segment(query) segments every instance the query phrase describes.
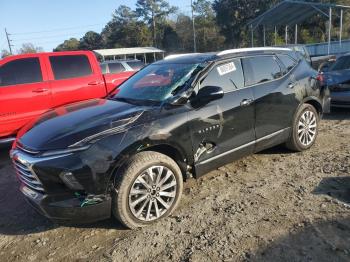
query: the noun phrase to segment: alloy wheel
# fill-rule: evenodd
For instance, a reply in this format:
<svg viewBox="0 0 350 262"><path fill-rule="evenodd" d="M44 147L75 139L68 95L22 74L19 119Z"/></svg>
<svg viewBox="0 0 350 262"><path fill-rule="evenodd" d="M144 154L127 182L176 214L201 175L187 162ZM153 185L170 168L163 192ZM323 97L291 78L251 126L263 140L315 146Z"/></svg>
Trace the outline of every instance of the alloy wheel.
<svg viewBox="0 0 350 262"><path fill-rule="evenodd" d="M151 221L159 218L166 213L173 204L176 197L177 183L174 173L168 168L164 166L151 166L145 170L137 177L132 186L129 193L129 207L135 218L144 221Z"/></svg>
<svg viewBox="0 0 350 262"><path fill-rule="evenodd" d="M308 146L314 142L316 136L317 130L317 118L314 112L313 112L309 110L305 110L299 119L298 126L298 138L300 142L303 146Z"/></svg>

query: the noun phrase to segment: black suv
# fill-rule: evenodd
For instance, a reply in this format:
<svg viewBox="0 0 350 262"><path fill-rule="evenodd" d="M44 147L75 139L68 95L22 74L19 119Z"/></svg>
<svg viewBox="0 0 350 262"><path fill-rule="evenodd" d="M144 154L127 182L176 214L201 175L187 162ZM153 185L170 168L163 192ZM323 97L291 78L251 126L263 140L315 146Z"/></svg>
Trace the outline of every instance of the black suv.
<svg viewBox="0 0 350 262"><path fill-rule="evenodd" d="M104 99L96 99L68 105L48 112L21 130L13 146L11 154L21 185L20 189L33 206L46 216L57 221L90 222L114 216L130 229L146 225L172 213L179 202L183 187L183 181L192 176L198 178L209 171L243 156L283 143L292 150L301 151L310 148L314 143L317 135L320 116L329 109L329 90L318 85L317 74L300 55L289 49L277 48L234 49L216 53L180 55L154 63L144 68L122 84L114 95Z"/></svg>

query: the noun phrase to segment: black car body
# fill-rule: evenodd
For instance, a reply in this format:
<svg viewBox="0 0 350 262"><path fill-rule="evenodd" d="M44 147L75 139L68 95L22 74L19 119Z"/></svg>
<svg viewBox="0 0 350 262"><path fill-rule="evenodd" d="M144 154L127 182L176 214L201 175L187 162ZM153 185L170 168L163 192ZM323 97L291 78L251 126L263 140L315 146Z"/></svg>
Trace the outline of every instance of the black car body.
<svg viewBox="0 0 350 262"><path fill-rule="evenodd" d="M60 221L89 222L110 217L114 205L112 199L114 194L122 193L114 185L124 164L133 156L142 152L158 152L174 160L185 177L192 176L198 178L213 169L246 155L286 142L290 138L294 117L302 105L307 104L316 110L318 115L329 110L329 94L327 88L321 88L316 80L317 72L312 69L305 60L289 49L277 48L257 48L222 51L218 53L192 54L159 61L141 70L122 85L118 94L107 99L98 99L73 104L52 110L21 130L10 153L21 182L21 190L29 201L42 213L51 219ZM189 70L184 78L175 79L177 85L164 95L168 79L174 79L177 73L185 74L182 70ZM165 98L156 101L153 96Z"/></svg>
<svg viewBox="0 0 350 262"><path fill-rule="evenodd" d="M341 56L329 67L329 69L324 72L322 72L325 84L329 87L331 94L331 107L350 107L350 54L345 55Z"/></svg>

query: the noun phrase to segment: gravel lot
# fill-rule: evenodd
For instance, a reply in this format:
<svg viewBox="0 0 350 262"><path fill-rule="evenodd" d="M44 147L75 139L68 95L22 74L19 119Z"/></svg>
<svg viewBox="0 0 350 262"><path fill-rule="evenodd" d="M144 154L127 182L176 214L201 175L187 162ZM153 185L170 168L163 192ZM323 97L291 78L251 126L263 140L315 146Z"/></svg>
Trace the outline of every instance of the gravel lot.
<svg viewBox="0 0 350 262"><path fill-rule="evenodd" d="M200 180L191 180L186 183L181 203L174 215L154 225L141 229L132 231L111 220L101 222L97 224L81 226L61 226L52 223L36 213L24 200L18 189L18 184L5 147L0 150L0 261L195 261L350 261L350 110L336 110L322 121L320 132L316 145L311 150L301 153L292 153L281 147L274 148L232 163L212 172Z"/></svg>

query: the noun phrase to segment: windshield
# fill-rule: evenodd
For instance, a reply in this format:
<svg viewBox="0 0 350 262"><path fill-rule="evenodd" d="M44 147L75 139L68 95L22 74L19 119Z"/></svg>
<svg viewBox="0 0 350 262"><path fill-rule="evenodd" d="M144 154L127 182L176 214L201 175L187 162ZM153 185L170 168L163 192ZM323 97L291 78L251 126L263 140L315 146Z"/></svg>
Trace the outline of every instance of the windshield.
<svg viewBox="0 0 350 262"><path fill-rule="evenodd" d="M128 101L147 102L159 104L173 95L179 90L190 84L193 80L195 76L203 67L202 65L198 64L151 64L140 71L125 82L117 89L117 94L111 97L111 99Z"/></svg>

